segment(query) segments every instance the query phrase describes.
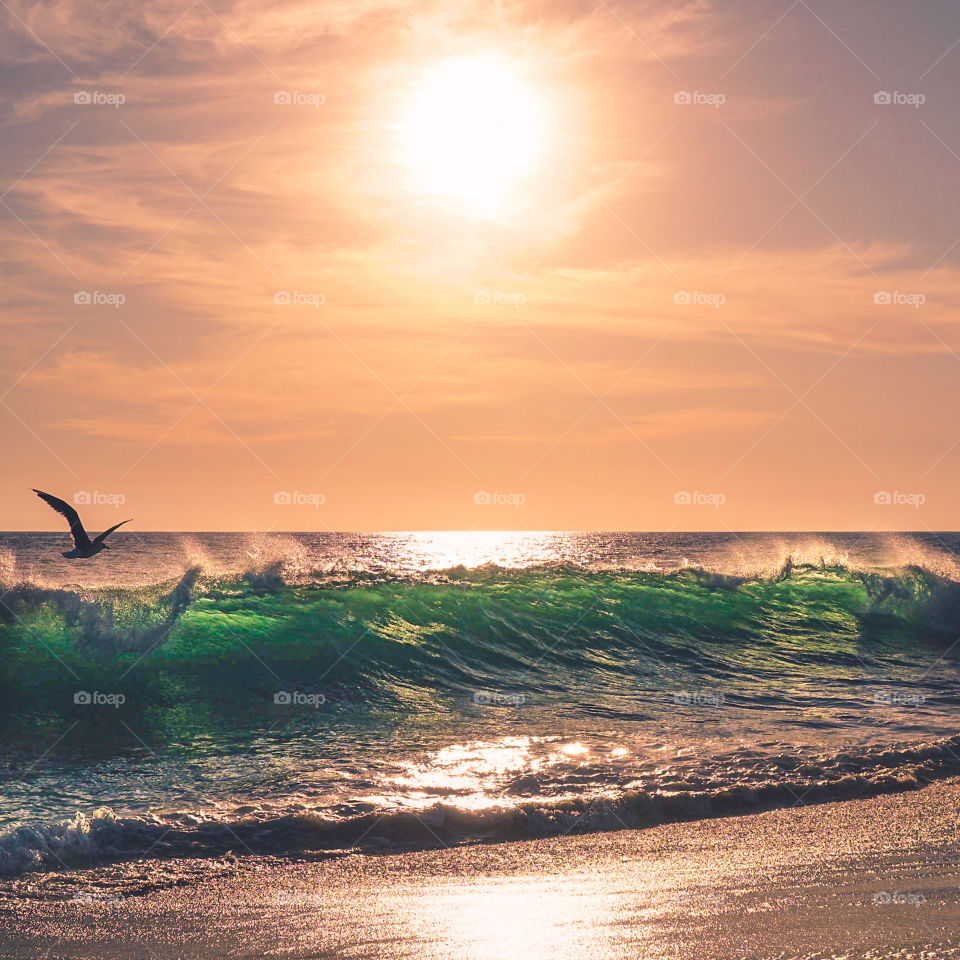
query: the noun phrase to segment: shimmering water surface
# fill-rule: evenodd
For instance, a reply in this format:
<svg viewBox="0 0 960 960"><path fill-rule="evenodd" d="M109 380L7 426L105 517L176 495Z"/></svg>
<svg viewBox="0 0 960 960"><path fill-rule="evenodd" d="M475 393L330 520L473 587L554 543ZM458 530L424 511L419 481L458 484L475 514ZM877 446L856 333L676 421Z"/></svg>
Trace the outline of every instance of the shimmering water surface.
<svg viewBox="0 0 960 960"><path fill-rule="evenodd" d="M0 798L0 870L17 872L101 858L185 852L208 853L444 843L625 826L811 800L908 788L957 770L957 626L960 621L960 536L426 533L369 535L120 534L110 551L84 563L63 560L64 536L13 533L0 537L0 679L4 736Z"/></svg>

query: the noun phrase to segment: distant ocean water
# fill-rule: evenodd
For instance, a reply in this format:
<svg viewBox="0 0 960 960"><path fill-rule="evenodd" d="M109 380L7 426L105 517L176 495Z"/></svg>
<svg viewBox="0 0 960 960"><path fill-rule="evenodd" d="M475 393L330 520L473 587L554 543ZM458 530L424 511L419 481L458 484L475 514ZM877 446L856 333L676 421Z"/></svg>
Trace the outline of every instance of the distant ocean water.
<svg viewBox="0 0 960 960"><path fill-rule="evenodd" d="M351 534L119 534L108 552L86 562L64 561L65 536L46 534L0 534L0 873L11 875L128 857L404 848L606 829L903 790L959 773L960 539L958 535L473 533Z"/></svg>

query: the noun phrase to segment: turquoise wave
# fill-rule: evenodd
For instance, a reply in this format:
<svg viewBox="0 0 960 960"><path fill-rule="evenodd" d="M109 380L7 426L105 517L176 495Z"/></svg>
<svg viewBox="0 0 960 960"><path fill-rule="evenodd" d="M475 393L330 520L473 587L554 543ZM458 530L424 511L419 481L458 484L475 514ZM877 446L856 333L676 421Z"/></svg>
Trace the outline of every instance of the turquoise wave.
<svg viewBox="0 0 960 960"><path fill-rule="evenodd" d="M276 569L229 579L211 579L192 568L175 582L137 589L53 590L22 584L7 588L0 606L0 724L11 732L43 729L69 718L86 728L98 715L77 694L123 695L116 713L164 736L235 729L271 716L277 694L290 691L367 709L460 709L479 690L515 703L535 691L541 702L557 702L594 691L593 709L628 716L638 691L655 692L700 685L733 690L732 697L762 707L787 687L883 681L892 670L920 669L955 636L960 610L960 586L919 567L880 573L837 567L787 566L774 578L734 578L691 569L670 573L583 570L575 567L451 569L411 579L357 575L311 583L286 583Z"/></svg>

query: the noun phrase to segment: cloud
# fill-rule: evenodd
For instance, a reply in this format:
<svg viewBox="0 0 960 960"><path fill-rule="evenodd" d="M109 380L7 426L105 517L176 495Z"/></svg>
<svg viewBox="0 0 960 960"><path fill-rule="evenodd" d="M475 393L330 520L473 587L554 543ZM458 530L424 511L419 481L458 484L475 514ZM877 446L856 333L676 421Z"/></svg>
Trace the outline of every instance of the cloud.
<svg viewBox="0 0 960 960"><path fill-rule="evenodd" d="M641 437L667 446L679 465L738 440L727 462L825 371L863 398L872 386L864 371L882 369L890 382L934 382L960 351L953 308L960 293L953 158L930 131L952 144L949 115L935 106L919 119L873 108L870 73L804 11L794 54L762 4L502 4L291 2L28 3L16 0L0 13L2 111L0 237L6 248L0 316L6 346L0 367L11 405L56 451L81 437L92 442L71 456L123 470L152 442L156 461L192 466L247 442L271 463L345 471L374 444L384 459L450 458L437 437L485 462L526 466L553 443L617 459ZM498 56L515 65L541 106L543 133L537 170L509 196L499 217L483 221L421 188L403 158L404 110L423 70L441 57ZM678 90L724 94L723 107L676 103ZM74 304L78 291L123 295L123 307ZM848 431L878 444L866 404ZM940 427L932 402L917 400L913 420ZM3 436L30 443L19 424L7 417ZM75 103L78 91L115 97L113 102ZM282 91L304 94L299 102L276 102Z"/></svg>

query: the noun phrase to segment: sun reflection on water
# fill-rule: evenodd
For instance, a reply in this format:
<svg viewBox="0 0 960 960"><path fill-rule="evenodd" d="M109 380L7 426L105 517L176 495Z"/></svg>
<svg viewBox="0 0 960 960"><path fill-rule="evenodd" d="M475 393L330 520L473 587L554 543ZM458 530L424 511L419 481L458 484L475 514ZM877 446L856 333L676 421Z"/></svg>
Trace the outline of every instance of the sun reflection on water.
<svg viewBox="0 0 960 960"><path fill-rule="evenodd" d="M458 566L470 568L490 564L506 567L522 567L532 564L559 561L571 545L563 535L545 532L489 531L436 531L395 534L398 553L409 553L405 564L425 570L440 570Z"/></svg>
<svg viewBox="0 0 960 960"><path fill-rule="evenodd" d="M584 960L594 954L604 936L598 923L608 908L605 896L583 895L580 885L571 877L554 877L547 880L520 878L493 879L445 887L431 903L433 915L422 919L440 948L432 957L468 956L474 960L500 960L504 958L530 960L561 960L568 957Z"/></svg>
<svg viewBox="0 0 960 960"><path fill-rule="evenodd" d="M498 784L506 778L539 769L543 759L531 756L531 737L506 737L497 741L451 744L437 751L423 762L402 763L403 773L388 779L388 783L401 790L406 802L414 805L431 803L444 796L456 796L458 805L476 807L487 805L493 801L490 795Z"/></svg>
<svg viewBox="0 0 960 960"><path fill-rule="evenodd" d="M373 799L407 807L422 808L440 802L452 803L461 808L476 809L513 803L533 795L549 793L554 799L565 793L564 777L570 774L577 783L579 773L590 772L586 768L622 760L631 753L626 747L605 748L598 751L579 741L567 741L558 737L507 736L493 741L478 741L450 744L420 759L400 763L399 771L383 779L383 792Z"/></svg>

